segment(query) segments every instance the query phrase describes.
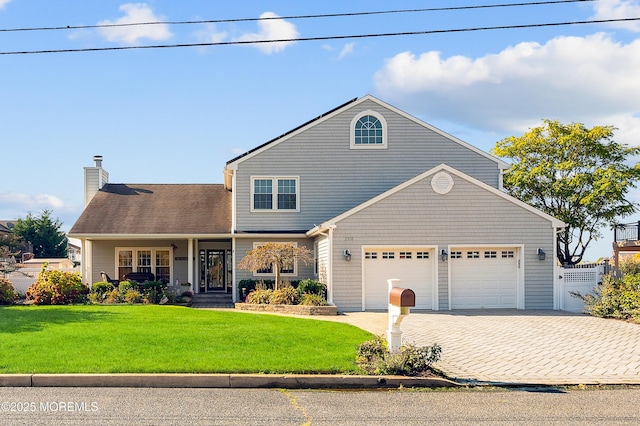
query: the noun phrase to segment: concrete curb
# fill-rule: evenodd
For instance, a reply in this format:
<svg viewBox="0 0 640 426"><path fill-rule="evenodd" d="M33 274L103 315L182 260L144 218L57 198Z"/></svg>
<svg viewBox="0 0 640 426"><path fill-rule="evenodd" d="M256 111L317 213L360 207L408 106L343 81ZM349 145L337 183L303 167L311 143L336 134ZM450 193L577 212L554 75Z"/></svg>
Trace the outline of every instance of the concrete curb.
<svg viewBox="0 0 640 426"><path fill-rule="evenodd" d="M109 387L162 388L276 388L299 389L303 388L314 389L374 389L378 388L421 387L432 388L465 386L450 380L434 377L374 376L348 375L280 375L254 374L14 374L0 374L0 387Z"/></svg>

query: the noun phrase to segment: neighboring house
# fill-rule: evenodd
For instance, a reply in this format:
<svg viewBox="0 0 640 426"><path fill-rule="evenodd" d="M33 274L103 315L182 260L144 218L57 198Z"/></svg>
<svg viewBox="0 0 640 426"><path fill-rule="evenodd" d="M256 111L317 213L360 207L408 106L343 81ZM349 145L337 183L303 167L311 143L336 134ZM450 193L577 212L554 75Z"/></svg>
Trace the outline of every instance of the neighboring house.
<svg viewBox="0 0 640 426"><path fill-rule="evenodd" d="M555 233L565 224L502 192L502 175L508 164L373 97L368 95L344 104L226 163L223 185L195 185L109 184L99 156L94 167L85 167L85 210L68 234L82 241L83 277L86 282L100 281L100 270L119 278L130 272L151 272L168 283L190 281L196 292L230 291L236 301L239 280L273 278L273 271L242 271L235 267L251 248L269 241L294 242L314 250L315 262L310 265L296 264L281 272L292 280L315 277L327 284L329 300L343 311L387 308L387 278L401 278L401 286L414 289L418 309L516 308L521 309L557 309L561 297L555 279Z"/></svg>
<svg viewBox="0 0 640 426"><path fill-rule="evenodd" d="M67 251L69 260L70 260L75 263L75 262L80 263L81 259L81 247L75 244L68 241L67 246Z"/></svg>
<svg viewBox="0 0 640 426"><path fill-rule="evenodd" d="M10 234L12 233L12 229L15 225L14 221L0 220L0 235L5 234Z"/></svg>
<svg viewBox="0 0 640 426"><path fill-rule="evenodd" d="M74 265L72 261L67 258L33 258L23 262L24 268L40 270L45 263L49 269L63 270L68 269L73 269Z"/></svg>

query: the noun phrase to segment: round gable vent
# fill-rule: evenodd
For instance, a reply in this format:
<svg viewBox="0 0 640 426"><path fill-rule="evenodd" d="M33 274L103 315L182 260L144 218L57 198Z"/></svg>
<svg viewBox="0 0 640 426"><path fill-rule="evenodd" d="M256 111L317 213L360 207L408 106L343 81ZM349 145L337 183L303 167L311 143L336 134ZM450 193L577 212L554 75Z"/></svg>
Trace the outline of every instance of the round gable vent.
<svg viewBox="0 0 640 426"><path fill-rule="evenodd" d="M454 183L452 177L448 173L441 171L434 175L432 179L431 184L433 189L436 193L444 195L451 191L453 187Z"/></svg>

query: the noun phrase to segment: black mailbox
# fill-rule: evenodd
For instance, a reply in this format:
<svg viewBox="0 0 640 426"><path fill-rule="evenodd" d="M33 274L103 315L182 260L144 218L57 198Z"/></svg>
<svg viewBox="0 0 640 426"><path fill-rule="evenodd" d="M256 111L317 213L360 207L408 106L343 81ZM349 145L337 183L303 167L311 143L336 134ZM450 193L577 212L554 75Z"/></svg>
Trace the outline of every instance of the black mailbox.
<svg viewBox="0 0 640 426"><path fill-rule="evenodd" d="M402 307L415 307L415 295L414 290L397 287L393 287L389 294L389 303L392 305Z"/></svg>

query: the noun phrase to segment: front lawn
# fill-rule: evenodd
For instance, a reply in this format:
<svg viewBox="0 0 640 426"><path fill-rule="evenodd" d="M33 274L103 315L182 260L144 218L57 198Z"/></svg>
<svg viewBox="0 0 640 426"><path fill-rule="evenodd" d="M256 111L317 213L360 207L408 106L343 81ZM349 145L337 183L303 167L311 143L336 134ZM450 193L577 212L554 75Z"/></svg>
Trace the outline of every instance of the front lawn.
<svg viewBox="0 0 640 426"><path fill-rule="evenodd" d="M349 325L319 320L212 310L198 310L175 306L139 305L75 305L71 306L22 306L0 307L0 373L295 373L347 373L356 371L355 357L357 345L373 337L370 333Z"/></svg>

